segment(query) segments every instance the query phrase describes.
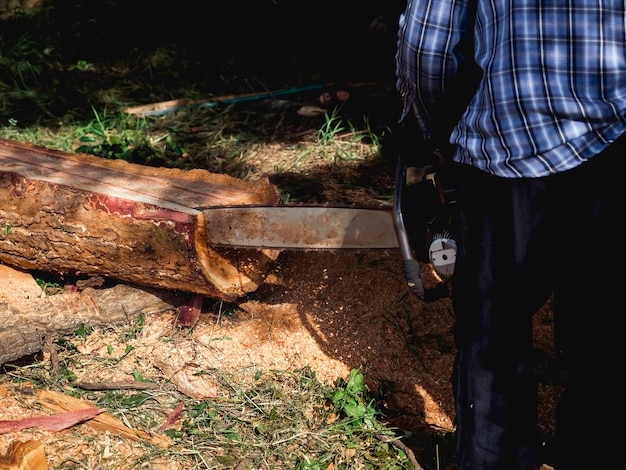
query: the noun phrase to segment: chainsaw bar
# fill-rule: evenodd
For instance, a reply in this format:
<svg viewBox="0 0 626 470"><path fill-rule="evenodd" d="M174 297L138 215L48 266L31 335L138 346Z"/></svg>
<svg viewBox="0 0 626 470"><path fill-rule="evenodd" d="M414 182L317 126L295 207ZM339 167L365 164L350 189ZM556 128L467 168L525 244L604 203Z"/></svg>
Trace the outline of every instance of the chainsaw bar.
<svg viewBox="0 0 626 470"><path fill-rule="evenodd" d="M381 207L369 208L305 205L268 206L264 205L246 205L242 206L221 206L201 208L206 232L206 242L208 246L221 246L225 247L291 250L363 249L390 249L398 247L391 208Z"/></svg>

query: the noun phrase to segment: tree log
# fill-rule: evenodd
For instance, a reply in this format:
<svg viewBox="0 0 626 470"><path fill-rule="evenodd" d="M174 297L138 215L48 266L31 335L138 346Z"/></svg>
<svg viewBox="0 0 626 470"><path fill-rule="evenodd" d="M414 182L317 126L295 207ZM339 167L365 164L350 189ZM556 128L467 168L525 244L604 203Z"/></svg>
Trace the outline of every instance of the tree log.
<svg viewBox="0 0 626 470"><path fill-rule="evenodd" d="M6 455L0 456L0 470L18 470L22 469L37 470L49 470L44 445L41 441L35 440L29 440L22 442L13 440L10 444Z"/></svg>
<svg viewBox="0 0 626 470"><path fill-rule="evenodd" d="M153 314L175 309L181 300L171 291L157 291L120 284L106 289L96 289L88 288L81 292L71 292L14 303L0 303L0 316L2 323L0 330L0 365L39 352L43 349L46 338L54 339L72 333L83 325L95 327L126 324L136 320L141 315Z"/></svg>
<svg viewBox="0 0 626 470"><path fill-rule="evenodd" d="M205 241L205 227L201 207L250 204L274 204L280 201L276 188L267 180L250 182L202 170L183 170L147 167L118 160L108 160L84 154L72 154L0 138L0 261L15 267L70 274L100 275L138 285L179 290L230 301L254 291L263 281L269 266L280 253L275 250L232 250L208 247Z"/></svg>

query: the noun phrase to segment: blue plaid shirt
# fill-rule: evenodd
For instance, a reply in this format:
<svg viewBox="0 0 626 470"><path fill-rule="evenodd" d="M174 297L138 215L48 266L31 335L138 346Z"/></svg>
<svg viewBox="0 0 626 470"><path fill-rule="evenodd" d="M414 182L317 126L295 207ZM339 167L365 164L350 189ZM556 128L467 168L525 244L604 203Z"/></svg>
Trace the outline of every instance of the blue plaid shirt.
<svg viewBox="0 0 626 470"><path fill-rule="evenodd" d="M541 177L573 168L600 152L626 130L626 1L618 0L408 0L406 10L400 18L396 59L397 87L405 104L401 120L412 111L425 134L432 131L434 114L459 70L464 59L455 48L470 24L474 22L474 59L483 71L483 79L465 112L451 134L450 142L458 146L454 159L501 177ZM470 3L478 1L474 20Z"/></svg>

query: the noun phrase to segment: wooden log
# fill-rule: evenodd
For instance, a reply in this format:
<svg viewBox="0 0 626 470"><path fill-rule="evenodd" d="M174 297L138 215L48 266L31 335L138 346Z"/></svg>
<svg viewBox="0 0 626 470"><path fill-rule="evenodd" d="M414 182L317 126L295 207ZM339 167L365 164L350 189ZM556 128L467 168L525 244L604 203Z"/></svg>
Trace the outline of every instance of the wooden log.
<svg viewBox="0 0 626 470"><path fill-rule="evenodd" d="M6 455L0 456L0 470L22 470L26 469L33 470L48 470L49 468L43 442L34 439L22 442L20 441L11 441Z"/></svg>
<svg viewBox="0 0 626 470"><path fill-rule="evenodd" d="M41 351L47 338L54 338L70 334L82 326L100 327L124 324L137 320L139 316L174 310L181 300L171 291L154 291L149 288L139 288L120 284L106 289L96 289L88 288L81 292L71 292L13 303L0 301L0 316L2 323L0 330L0 366L4 364Z"/></svg>
<svg viewBox="0 0 626 470"><path fill-rule="evenodd" d="M178 290L231 301L255 290L263 281L269 265L279 254L274 250L231 250L208 247L205 241L205 227L201 207L248 204L274 204L280 201L276 188L267 180L250 182L202 170L183 170L147 167L118 160L108 160L84 154L72 154L0 138L0 261L19 268L103 276L138 285Z"/></svg>

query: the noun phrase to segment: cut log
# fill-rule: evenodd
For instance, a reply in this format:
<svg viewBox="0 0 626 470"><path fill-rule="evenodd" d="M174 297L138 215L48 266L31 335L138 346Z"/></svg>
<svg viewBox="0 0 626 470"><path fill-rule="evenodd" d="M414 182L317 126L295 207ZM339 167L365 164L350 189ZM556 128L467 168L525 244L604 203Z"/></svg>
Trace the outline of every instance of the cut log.
<svg viewBox="0 0 626 470"><path fill-rule="evenodd" d="M29 440L24 442L16 441L12 441L5 456L0 456L0 470L49 470L44 446L42 442L37 440Z"/></svg>
<svg viewBox="0 0 626 470"><path fill-rule="evenodd" d="M269 266L280 253L275 250L229 250L207 246L204 236L206 230L201 207L249 204L274 204L279 202L278 192L268 179L250 182L204 170L183 170L147 167L118 160L108 160L84 154L73 154L0 138L0 261L15 267L70 274L79 272L89 275L100 275L138 285L178 290L231 301L255 290L263 281Z"/></svg>
<svg viewBox="0 0 626 470"><path fill-rule="evenodd" d="M181 300L173 291L153 291L149 288L140 288L120 284L107 289L96 289L88 288L81 292L71 292L13 303L0 301L0 316L2 323L0 330L0 365L43 350L46 338L54 338L72 333L82 326L102 327L129 323L137 320L140 315L147 315L174 310Z"/></svg>

